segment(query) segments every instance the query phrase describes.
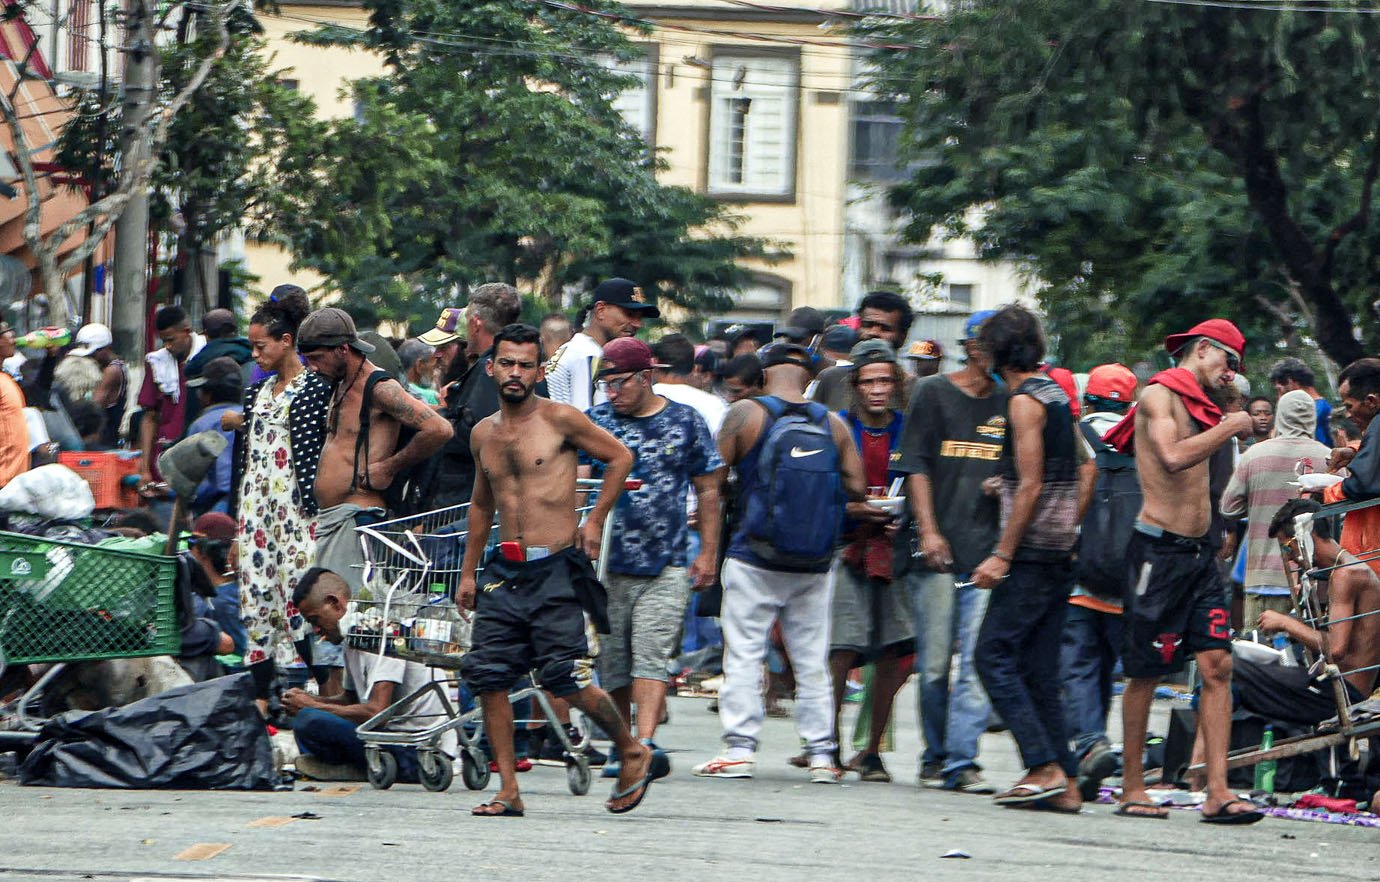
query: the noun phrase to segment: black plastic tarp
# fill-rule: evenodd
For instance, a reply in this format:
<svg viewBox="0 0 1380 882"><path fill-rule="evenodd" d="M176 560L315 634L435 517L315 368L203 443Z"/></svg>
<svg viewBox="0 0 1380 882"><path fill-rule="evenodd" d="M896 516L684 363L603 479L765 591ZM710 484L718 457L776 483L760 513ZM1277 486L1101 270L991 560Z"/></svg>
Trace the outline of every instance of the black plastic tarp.
<svg viewBox="0 0 1380 882"><path fill-rule="evenodd" d="M256 708L251 675L244 673L184 686L121 707L92 712L69 712L53 718L40 729L37 745L18 769L21 785L140 789L272 789L277 782L271 746L264 721Z"/></svg>

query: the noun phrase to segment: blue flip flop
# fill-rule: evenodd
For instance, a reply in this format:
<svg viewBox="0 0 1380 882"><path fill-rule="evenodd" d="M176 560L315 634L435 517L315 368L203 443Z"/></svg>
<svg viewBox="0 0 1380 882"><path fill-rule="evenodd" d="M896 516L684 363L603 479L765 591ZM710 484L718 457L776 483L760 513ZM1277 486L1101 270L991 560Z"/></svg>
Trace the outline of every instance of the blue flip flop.
<svg viewBox="0 0 1380 882"><path fill-rule="evenodd" d="M616 800L624 798L636 792L641 791L634 802L621 808L607 808L611 813L620 814L629 812L637 808L643 800L653 781L668 776L671 770L669 758L661 749L654 749L652 754L647 773L640 781L621 791L615 789L610 795L610 800Z"/></svg>

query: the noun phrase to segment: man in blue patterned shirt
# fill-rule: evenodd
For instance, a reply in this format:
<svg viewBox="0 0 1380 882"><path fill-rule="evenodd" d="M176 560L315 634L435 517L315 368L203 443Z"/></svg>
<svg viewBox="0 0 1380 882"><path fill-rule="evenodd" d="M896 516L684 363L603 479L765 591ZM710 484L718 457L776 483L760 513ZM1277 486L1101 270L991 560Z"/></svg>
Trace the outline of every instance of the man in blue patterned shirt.
<svg viewBox="0 0 1380 882"><path fill-rule="evenodd" d="M611 433L634 453L635 461L631 477L642 482L641 489L622 494L615 509L606 588L611 629L598 658L600 679L628 720L632 704L637 706L637 735L650 744L665 704L667 670L691 589L702 590L714 582L719 540L719 487L724 466L705 420L692 408L654 393L652 372L657 366L646 343L628 336L607 343L602 355L599 384L608 400L587 412L593 422ZM691 484L698 500L702 544L696 558L688 561L686 503ZM605 766L605 777L617 775L616 765Z"/></svg>

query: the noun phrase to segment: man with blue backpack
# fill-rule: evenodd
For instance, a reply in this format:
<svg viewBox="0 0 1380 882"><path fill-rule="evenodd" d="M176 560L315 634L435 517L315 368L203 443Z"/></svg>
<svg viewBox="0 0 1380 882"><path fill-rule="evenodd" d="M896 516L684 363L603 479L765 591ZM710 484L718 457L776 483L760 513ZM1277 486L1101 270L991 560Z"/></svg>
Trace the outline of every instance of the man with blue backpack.
<svg viewBox="0 0 1380 882"><path fill-rule="evenodd" d="M766 377L765 395L732 405L717 439L722 460L738 471L740 508L722 571L723 595L722 620L725 639L724 680L719 699L726 751L692 770L699 777L752 778L755 752L765 713L760 682L770 628L779 619L795 672L797 730L805 743L811 782L836 783L842 774L837 765L831 684L828 662L831 598L829 572L838 542L846 501L865 499L865 479L857 450L846 424L820 404L807 401L803 393L812 375L812 358L804 346L776 342L758 351Z"/></svg>

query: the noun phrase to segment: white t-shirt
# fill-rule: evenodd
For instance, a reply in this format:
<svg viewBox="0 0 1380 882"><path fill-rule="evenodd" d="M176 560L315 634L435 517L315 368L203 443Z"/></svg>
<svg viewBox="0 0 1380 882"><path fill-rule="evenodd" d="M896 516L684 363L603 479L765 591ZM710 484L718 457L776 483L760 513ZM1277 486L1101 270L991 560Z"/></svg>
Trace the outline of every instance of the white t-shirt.
<svg viewBox="0 0 1380 882"><path fill-rule="evenodd" d="M728 405L719 397L688 384L680 383L658 383L653 386L654 393L675 402L683 404L696 410L705 421L712 435L717 436L727 412Z"/></svg>
<svg viewBox="0 0 1380 882"><path fill-rule="evenodd" d="M595 389L594 380L603 348L584 332L576 334L553 354L546 366L546 381L550 400L572 405L581 411L587 411L591 406L607 401L605 394Z"/></svg>
<svg viewBox="0 0 1380 882"><path fill-rule="evenodd" d="M393 698L395 702L419 690L433 679L432 671L424 665L356 648L347 644L344 648L344 688L355 693L361 703L365 703L377 682L390 682L395 684ZM433 691L411 707L408 712L389 724L390 729L411 732L426 730L442 721L446 710L438 697ZM455 731L450 730L440 737L439 747L453 757L457 755L458 743Z"/></svg>

